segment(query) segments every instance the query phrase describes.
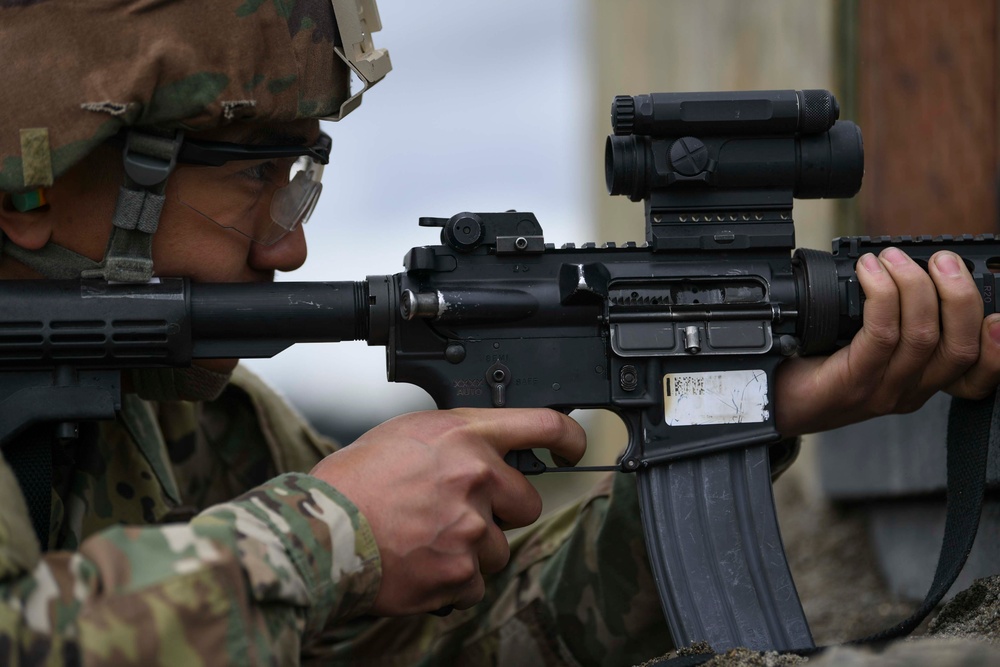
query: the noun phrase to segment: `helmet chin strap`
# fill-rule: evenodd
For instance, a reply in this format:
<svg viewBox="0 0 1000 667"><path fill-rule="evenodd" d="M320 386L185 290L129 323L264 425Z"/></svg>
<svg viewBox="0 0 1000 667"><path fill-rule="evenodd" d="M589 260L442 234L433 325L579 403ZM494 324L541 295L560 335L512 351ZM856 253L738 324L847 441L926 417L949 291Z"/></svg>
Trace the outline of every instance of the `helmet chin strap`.
<svg viewBox="0 0 1000 667"><path fill-rule="evenodd" d="M140 283L149 281L153 275L152 238L157 228L165 199L166 180L176 165L177 155L183 141L183 133L179 131L163 134L132 129L128 131L123 156L126 180L120 189L113 219L112 231L102 262L95 267L83 270L79 276L83 278L101 278L107 281Z"/></svg>
<svg viewBox="0 0 1000 667"><path fill-rule="evenodd" d="M85 256L63 247L50 242L38 250L27 250L11 242L6 242L6 237L0 231L0 256L7 256L50 279L73 279L78 278L85 272L99 269L101 264Z"/></svg>

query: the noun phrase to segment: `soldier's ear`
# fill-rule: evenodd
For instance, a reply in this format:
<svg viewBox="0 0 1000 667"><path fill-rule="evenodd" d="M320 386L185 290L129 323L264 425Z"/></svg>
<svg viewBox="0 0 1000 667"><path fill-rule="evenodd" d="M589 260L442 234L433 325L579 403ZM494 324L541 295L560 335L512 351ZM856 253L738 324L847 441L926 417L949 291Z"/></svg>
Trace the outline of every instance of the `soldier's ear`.
<svg viewBox="0 0 1000 667"><path fill-rule="evenodd" d="M3 195L0 205L0 229L9 241L27 250L37 250L44 246L52 236L53 228L53 217L50 207L46 206L22 212L13 205L10 195Z"/></svg>

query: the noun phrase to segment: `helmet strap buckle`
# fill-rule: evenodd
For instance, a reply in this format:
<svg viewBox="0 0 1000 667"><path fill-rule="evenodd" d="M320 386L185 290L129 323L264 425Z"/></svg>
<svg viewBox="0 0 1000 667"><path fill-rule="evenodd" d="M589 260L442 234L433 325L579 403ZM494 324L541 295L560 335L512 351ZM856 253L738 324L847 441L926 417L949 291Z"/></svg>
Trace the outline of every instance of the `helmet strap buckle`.
<svg viewBox="0 0 1000 667"><path fill-rule="evenodd" d="M132 129L128 131L123 157L126 179L120 189L113 219L112 231L103 259L98 268L82 272L81 278L101 278L110 282L147 283L152 277L153 270L152 253L152 239L158 225L165 199L166 182L176 165L177 158L183 139L183 132L177 131L167 134L160 134Z"/></svg>

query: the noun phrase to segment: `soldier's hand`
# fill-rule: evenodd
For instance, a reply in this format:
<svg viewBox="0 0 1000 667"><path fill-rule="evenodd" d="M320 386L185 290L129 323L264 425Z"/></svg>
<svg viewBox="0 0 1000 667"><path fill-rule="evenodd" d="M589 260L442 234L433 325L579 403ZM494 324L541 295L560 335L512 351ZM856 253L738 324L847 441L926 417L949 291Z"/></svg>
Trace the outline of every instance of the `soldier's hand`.
<svg viewBox="0 0 1000 667"><path fill-rule="evenodd" d="M381 615L401 615L432 611L449 605L466 609L481 600L485 591L483 575L501 570L509 560L509 547L502 529L525 526L539 518L542 500L523 475L502 461L505 454L512 449L543 448L574 464L583 456L587 436L577 422L557 412L543 409L459 409L408 414L384 423L321 462L310 473L330 483L358 506L371 525L381 554L383 579L372 612Z"/></svg>
<svg viewBox="0 0 1000 667"><path fill-rule="evenodd" d="M859 260L856 273L866 296L863 327L849 345L827 358L792 358L779 366L775 399L777 430L787 436L829 429L890 413L904 413L918 409L933 393L943 390L964 398L984 398L1000 380L1000 314L983 319L982 299L964 262L954 253L943 251L932 256L927 272L898 248L888 248L877 257L868 253Z"/></svg>

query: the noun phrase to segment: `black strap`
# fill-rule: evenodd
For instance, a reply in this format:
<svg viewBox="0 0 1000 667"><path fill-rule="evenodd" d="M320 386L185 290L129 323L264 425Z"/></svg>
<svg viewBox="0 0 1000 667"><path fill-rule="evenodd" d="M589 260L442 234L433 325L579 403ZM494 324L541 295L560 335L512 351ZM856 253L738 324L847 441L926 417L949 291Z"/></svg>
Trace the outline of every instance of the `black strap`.
<svg viewBox="0 0 1000 667"><path fill-rule="evenodd" d="M40 424L29 429L10 446L4 449L3 455L13 471L27 503L32 524L42 550L48 547L50 528L54 437L51 424Z"/></svg>
<svg viewBox="0 0 1000 667"><path fill-rule="evenodd" d="M885 630L852 642L856 644L879 643L909 635L938 604L954 583L964 566L972 547L978 530L985 490L988 453L991 446L996 447L1000 431L1000 406L997 402L998 394L995 390L988 398L977 401L953 398L949 413L947 443L947 510L944 536L934 579L923 603L910 617Z"/></svg>
<svg viewBox="0 0 1000 667"><path fill-rule="evenodd" d="M854 644L876 645L909 635L940 602L954 583L965 564L977 534L985 491L988 453L990 449L1000 447L1000 394L995 390L989 397L979 400L953 398L949 413L947 443L947 506L944 536L934 579L922 605L909 617L884 631L850 642ZM662 667L692 667L703 664L714 657L714 653L678 657L653 664ZM823 651L825 647L792 652L801 655L810 655Z"/></svg>

